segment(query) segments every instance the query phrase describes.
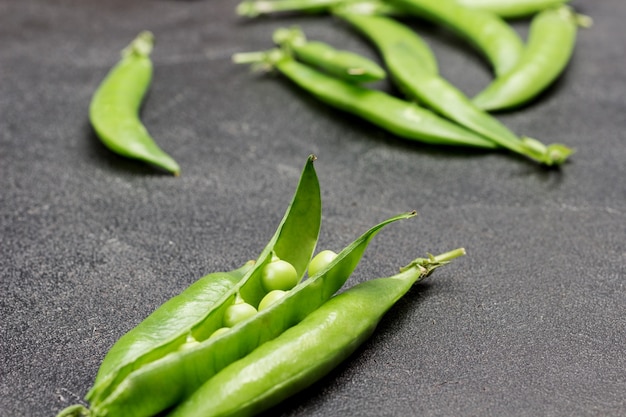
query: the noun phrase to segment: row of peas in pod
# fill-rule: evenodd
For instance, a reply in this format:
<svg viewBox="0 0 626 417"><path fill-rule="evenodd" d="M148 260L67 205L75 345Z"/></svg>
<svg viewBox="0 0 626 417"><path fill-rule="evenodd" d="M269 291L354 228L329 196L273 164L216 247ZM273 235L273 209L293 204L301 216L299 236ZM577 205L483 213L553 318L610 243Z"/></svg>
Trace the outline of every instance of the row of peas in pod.
<svg viewBox="0 0 626 417"><path fill-rule="evenodd" d="M430 275L433 270L464 254L462 247L439 255L415 259L393 276L365 281L337 294L359 263L371 240L387 225L416 216L414 212L402 213L387 219L369 229L338 253L324 249L314 256L321 226L321 192L311 155L307 160L292 200L275 233L257 258L232 271L212 273L201 278L178 295L167 301L115 343L104 357L91 388L85 396L87 403L69 406L58 413L58 417L132 417L251 416L269 408L319 379L345 359L370 336L385 313L417 282Z"/></svg>
<svg viewBox="0 0 626 417"><path fill-rule="evenodd" d="M540 140L513 132L490 112L518 108L531 102L559 77L569 62L575 45L578 27L591 25L590 18L576 13L566 0L247 0L237 7L237 14L250 17L284 12L329 13L365 37L379 52L385 68L366 58L321 42L308 40L298 28L279 29L272 35L276 46L270 50L235 54L234 62L253 64L255 68L275 70L322 101L340 110L354 114L400 137L434 145L465 146L486 149L504 149L546 166L558 166L564 163L574 151L570 147L559 143L545 144ZM440 75L435 55L428 45L405 20L415 17L443 27L464 39L484 56L493 67L494 79L472 99ZM513 28L503 19L531 17L528 40L524 42ZM368 82L380 80L388 76L404 97L398 97L364 85Z"/></svg>

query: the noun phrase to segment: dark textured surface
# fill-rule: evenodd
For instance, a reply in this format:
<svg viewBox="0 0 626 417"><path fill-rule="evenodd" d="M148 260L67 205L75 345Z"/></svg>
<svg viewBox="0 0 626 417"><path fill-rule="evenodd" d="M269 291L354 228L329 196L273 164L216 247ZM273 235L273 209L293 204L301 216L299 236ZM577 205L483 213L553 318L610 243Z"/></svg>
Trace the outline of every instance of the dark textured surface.
<svg viewBox="0 0 626 417"><path fill-rule="evenodd" d="M288 17L247 21L236 19L232 0L170 1L0 0L0 416L49 416L85 395L109 346L155 308L206 272L229 269L257 255L271 236L288 203L307 155L314 152L323 192L324 216L320 246L339 249L373 224L396 213L417 209L418 218L392 225L376 238L350 282L390 274L416 256L465 245L469 256L445 268L430 282L416 288L386 316L374 337L347 362L322 381L267 414L289 416L607 416L626 415L626 190L626 73L624 66L626 4L621 0L575 0L573 4L596 20L593 28L582 32L570 67L558 83L529 108L497 116L518 133L573 146L578 151L562 171L546 171L506 153L452 152L400 141L360 121L328 109L278 77L255 75L230 63L232 53L268 48L273 28L299 23L310 37L376 57L365 41L328 17ZM155 77L142 114L149 131L184 168L177 179L112 155L94 138L85 115L91 95L126 43L144 28L156 33ZM477 92L490 78L488 66L461 41L428 27L419 29L437 53L443 74L469 94ZM527 22L515 22L515 27L525 35Z"/></svg>

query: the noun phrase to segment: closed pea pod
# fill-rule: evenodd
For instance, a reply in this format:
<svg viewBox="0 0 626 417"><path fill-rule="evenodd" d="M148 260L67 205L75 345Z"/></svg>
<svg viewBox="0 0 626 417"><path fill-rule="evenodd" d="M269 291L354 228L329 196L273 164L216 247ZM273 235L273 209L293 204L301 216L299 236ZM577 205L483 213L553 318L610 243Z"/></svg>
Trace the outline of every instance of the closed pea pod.
<svg viewBox="0 0 626 417"><path fill-rule="evenodd" d="M276 69L290 80L322 101L336 108L358 116L400 137L434 145L467 146L494 150L498 145L485 138L438 116L432 112L417 105L395 97L383 92L352 84L326 75L308 66L298 62L278 50L268 52L235 54L234 59L236 63L266 62L271 67Z"/></svg>
<svg viewBox="0 0 626 417"><path fill-rule="evenodd" d="M473 131L496 144L538 162L549 166L562 164L572 152L568 147L560 144L545 145L535 139L527 138L520 138L495 118L477 107L459 90L437 74L415 63L410 66L405 65L404 49L399 46L394 37L387 35L401 29L403 25L395 20L382 16L350 15L339 15L362 33L378 48L388 68L389 73L398 88L410 97L433 109L438 113ZM402 30L405 35L418 37L417 33ZM420 43L426 48L426 43Z"/></svg>
<svg viewBox="0 0 626 417"><path fill-rule="evenodd" d="M533 20L530 27L528 42L525 51L517 65L507 73L498 78L484 90L474 97L473 101L475 105L484 110L499 110L513 108L529 102L543 91L563 72L571 57L576 39L577 25L588 26L590 22L585 16L577 15L568 5L557 8L548 9L538 14Z"/></svg>
<svg viewBox="0 0 626 417"><path fill-rule="evenodd" d="M383 316L414 284L430 274L433 269L465 253L462 248L438 256L416 260L392 277L375 279L359 284L332 298L298 324L275 339L262 345L244 358L233 363L210 379L172 412L167 417L201 417L254 416L317 381L353 353L373 332Z"/></svg>
<svg viewBox="0 0 626 417"><path fill-rule="evenodd" d="M355 83L364 83L382 80L386 75L385 71L376 63L360 55L344 50L339 50L323 42L309 41L301 30L294 28L283 28L276 30L273 35L273 41L295 55L297 59L309 65L314 66L333 76Z"/></svg>
<svg viewBox="0 0 626 417"><path fill-rule="evenodd" d="M177 162L161 149L155 142L139 118L139 109L152 77L152 63L149 57L153 44L153 35L149 32L142 32L122 53L122 59L108 74L96 90L91 101L89 112L90 121L97 135L104 145L117 154L127 157L141 160L162 168L176 175L180 174L180 168Z"/></svg>

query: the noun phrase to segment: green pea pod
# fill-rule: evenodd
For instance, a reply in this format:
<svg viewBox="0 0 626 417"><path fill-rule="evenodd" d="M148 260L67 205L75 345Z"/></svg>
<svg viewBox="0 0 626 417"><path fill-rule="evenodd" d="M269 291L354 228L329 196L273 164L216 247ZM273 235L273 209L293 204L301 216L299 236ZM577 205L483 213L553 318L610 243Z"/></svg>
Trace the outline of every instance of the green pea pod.
<svg viewBox="0 0 626 417"><path fill-rule="evenodd" d="M297 59L309 65L316 67L329 74L347 81L357 83L367 83L381 80L386 77L385 71L376 63L360 55L344 50L339 50L323 42L309 41L299 28L294 27L290 28L281 28L274 31L273 38L274 42L289 52L294 54Z"/></svg>
<svg viewBox="0 0 626 417"><path fill-rule="evenodd" d="M509 25L496 15L482 10L462 6L454 0L386 0L391 4L405 11L409 14L426 19L443 26L456 33L467 41L485 55L497 75L507 72L518 62L523 50L523 43L520 37Z"/></svg>
<svg viewBox="0 0 626 417"><path fill-rule="evenodd" d="M507 109L517 107L528 102L537 96L543 91L563 72L569 61L575 45L577 32L577 26L587 26L590 22L589 18L577 14L568 5L545 10L535 16L530 25L528 42L525 51L517 65L508 72L497 78L489 86L474 97L473 102L479 108L490 111Z"/></svg>
<svg viewBox="0 0 626 417"><path fill-rule="evenodd" d="M491 141L469 130L438 116L432 112L417 105L397 98L381 91L366 88L328 76L287 56L277 49L269 52L257 52L237 54L232 58L238 63L251 63L258 62L260 66L274 68L296 84L322 101L334 107L358 116L400 137L425 143L439 145L476 147L486 149L494 149L498 146Z"/></svg>
<svg viewBox="0 0 626 417"><path fill-rule="evenodd" d="M208 381L168 415L168 417L202 417L253 416L267 409L315 382L352 354L373 332L385 313L419 281L426 277L435 268L464 253L461 248L451 252L427 259L417 259L398 274L387 278L380 278L364 282L332 298L298 324L271 341L266 343L248 355L225 368Z"/></svg>
<svg viewBox="0 0 626 417"><path fill-rule="evenodd" d="M213 310L209 317L215 325L211 328L205 327L191 333L196 342L182 346L178 351L172 352L131 372L104 396L92 403L90 416L99 417L121 415L128 417L144 417L151 416L175 405L190 395L207 380L229 364L245 356L264 343L278 336L287 329L295 325L331 297L345 282L357 265L370 241L384 226L399 220L412 217L416 214L412 212L392 217L369 230L338 254L336 258L317 274L303 281L290 291L285 296L254 316L237 324L229 330L215 337L209 337L220 325L224 310L232 301L226 302L222 308ZM239 296L247 303L257 305L265 293L256 280L250 278L239 286Z"/></svg>
<svg viewBox="0 0 626 417"><path fill-rule="evenodd" d="M406 65L405 50L392 34L400 31L405 38L409 36L420 37L416 32L406 30L400 22L383 16L350 16L350 22L378 48L386 64L391 77L401 91L411 98L429 107L438 113L500 146L538 162L549 166L562 164L573 151L560 143L547 146L535 139L525 138L521 139L497 119L477 107L459 90L438 74L431 72L429 68L424 68L416 61L411 65ZM414 46L428 48L425 42L413 42Z"/></svg>
<svg viewBox="0 0 626 417"><path fill-rule="evenodd" d="M192 328L204 319L208 311L250 271L255 261L250 261L241 267L230 272L220 272L208 274L191 285L181 293L167 301L134 328L129 331L116 342L108 352L101 364L94 382L94 392L124 368L136 368L156 357L163 355L163 350L168 351L172 345L177 346L184 343Z"/></svg>
<svg viewBox="0 0 626 417"><path fill-rule="evenodd" d="M180 174L180 168L176 161L163 151L155 142L139 118L139 109L152 78L152 63L149 56L153 46L153 34L146 31L139 34L135 40L122 52L122 58L101 83L94 94L90 104L89 115L91 123L97 135L104 145L117 154L127 157L141 160L162 168L176 175Z"/></svg>
<svg viewBox="0 0 626 417"><path fill-rule="evenodd" d="M559 6L569 2L571 0L454 0L458 3L464 6L490 12L504 18L520 18L532 15L548 8Z"/></svg>
<svg viewBox="0 0 626 417"><path fill-rule="evenodd" d="M231 285L227 282L221 281L217 287L210 287L216 297L211 296L212 306L198 300L205 295L197 293L196 288L191 289L177 300L167 304L158 314L156 319L151 319L113 348L113 352L104 362L104 369L99 372L96 382L86 397L93 406L106 400L110 393L133 371L175 351L185 344L189 336L204 338L221 325L221 318L225 309L235 298L245 284L246 288L260 288L260 272L265 264L269 262L274 254L291 263L295 268L299 277L303 277L316 245L321 223L321 201L319 183L313 166L314 156L310 156L302 172L298 186L291 202L275 234L266 246L252 267L247 270L241 279ZM159 340L153 343L148 340L150 335L145 332L154 325L158 326L158 318L163 319L168 310L174 310L184 316L186 309L193 309L194 318L184 318L181 322L167 320L163 324L167 326L176 322L176 330L162 329L159 333ZM128 354L123 351L129 349Z"/></svg>

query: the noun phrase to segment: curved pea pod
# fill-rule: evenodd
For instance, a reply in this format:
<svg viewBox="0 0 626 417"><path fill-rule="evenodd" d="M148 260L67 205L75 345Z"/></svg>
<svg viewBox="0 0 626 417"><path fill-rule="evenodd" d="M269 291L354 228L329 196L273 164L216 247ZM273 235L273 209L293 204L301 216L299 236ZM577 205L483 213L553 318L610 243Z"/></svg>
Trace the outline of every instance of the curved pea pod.
<svg viewBox="0 0 626 417"><path fill-rule="evenodd" d="M290 204L276 232L252 266L247 266L243 277L232 280L221 274L208 289L202 281L197 288L193 286L155 312L156 316L148 319L118 342L104 360L93 387L86 396L93 409L97 409L99 404L108 401L111 394L132 372L176 351L193 337L204 338L221 326L224 310L233 302L243 286L260 291L261 286L260 277L262 268L276 255L289 262L294 266L299 277L303 277L316 246L321 223L321 197L318 179L313 166L314 156L310 156L303 169L297 188ZM165 317L174 312L175 316ZM150 330L157 332L151 336Z"/></svg>
<svg viewBox="0 0 626 417"><path fill-rule="evenodd" d="M370 240L385 226L393 222L415 216L414 212L393 217L370 229L338 254L336 258L317 274L301 282L283 297L258 313L216 336L209 336L219 328L224 311L221 307L210 312L213 326L191 333L195 340L170 353L131 372L104 397L92 404L91 411L93 417L123 415L127 417L148 417L174 406L190 395L207 380L229 364L245 356L264 343L278 336L289 328L295 325L331 297L345 282L357 265ZM251 305L258 305L265 293L256 280L250 278L237 288L239 297ZM231 300L224 303L224 307L233 304Z"/></svg>
<svg viewBox="0 0 626 417"><path fill-rule="evenodd" d="M464 253L462 248L448 253L427 259L418 259L392 277L374 279L357 285L332 298L298 324L292 327L273 340L266 343L248 355L225 368L208 381L167 416L170 417L202 417L253 416L275 405L318 380L348 357L371 335L386 312L418 282L440 265Z"/></svg>
<svg viewBox="0 0 626 417"><path fill-rule="evenodd" d="M409 14L426 19L447 28L466 40L486 57L497 75L503 74L511 69L519 60L523 51L523 42L513 28L495 14L477 9L462 6L454 0L386 0L391 4L405 11Z"/></svg>
<svg viewBox="0 0 626 417"><path fill-rule="evenodd" d="M122 53L122 58L110 71L95 92L90 103L89 114L90 121L98 137L104 145L112 151L122 156L144 161L164 169L176 175L181 171L177 162L157 145L139 118L139 110L152 78L153 67L150 57L154 40L152 33L146 31L139 34L136 38Z"/></svg>
<svg viewBox="0 0 626 417"><path fill-rule="evenodd" d="M576 14L570 6L562 6L545 10L536 15L531 22L528 41L525 51L517 65L508 72L497 78L485 89L473 98L473 103L481 109L490 111L508 109L520 106L530 101L537 96L556 80L566 67L571 57L575 45L578 26L588 26L590 22L589 18Z"/></svg>
<svg viewBox="0 0 626 417"><path fill-rule="evenodd" d="M386 77L386 71L376 63L358 54L343 50L339 50L325 43L317 41L309 41L301 30L295 26L291 28L281 28L274 31L273 38L274 42L296 56L297 59L309 65L316 67L329 74L347 81L355 83L367 83L381 80Z"/></svg>
<svg viewBox="0 0 626 417"><path fill-rule="evenodd" d="M474 8L493 13L503 18L509 19L526 17L542 11L548 8L559 6L569 2L571 0L455 0L460 4L470 8Z"/></svg>

